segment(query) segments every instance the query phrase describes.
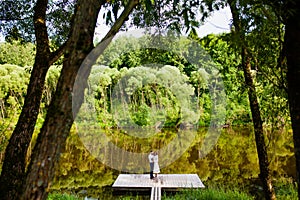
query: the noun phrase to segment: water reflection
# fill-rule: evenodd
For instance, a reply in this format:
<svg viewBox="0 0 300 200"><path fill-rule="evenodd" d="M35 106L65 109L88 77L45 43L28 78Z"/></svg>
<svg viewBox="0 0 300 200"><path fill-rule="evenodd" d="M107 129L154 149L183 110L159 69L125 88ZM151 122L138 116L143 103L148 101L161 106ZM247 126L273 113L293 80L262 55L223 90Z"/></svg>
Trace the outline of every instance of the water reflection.
<svg viewBox="0 0 300 200"><path fill-rule="evenodd" d="M161 173L197 173L204 183L211 181L219 182L219 183L232 181L236 183L242 183L249 179L257 179L259 172L258 162L253 131L249 128L235 128L223 129L218 141L211 151L204 158L201 149L205 137L207 133L207 129L202 129L197 132L192 133L188 131L177 132L167 131L163 133L159 133L152 137L148 138L137 138L124 134L117 130L108 131L106 134L107 139L95 138L92 132L87 133L93 135L93 137L80 137L76 134L72 133L67 142L66 151L61 157L59 169L57 170L56 177L52 185L52 189L57 190L70 190L75 192L90 191L98 195L113 195L109 189L118 175L118 174L134 170L140 173L147 173L148 169L147 157L145 157L150 149L165 149L163 154L160 154L161 168ZM275 179L295 177L295 163L293 149L292 134L287 131L273 133L273 140L268 142L268 147L271 165L272 174ZM124 154L108 146L108 143L114 144L114 148L123 149L129 152L133 152L132 158L124 157ZM112 168L104 164L98 160L99 156L113 166L122 166L122 168ZM180 140L172 145L175 137L180 137ZM89 152L83 144L90 144ZM103 145L105 148L99 148L99 144Z"/></svg>
<svg viewBox="0 0 300 200"><path fill-rule="evenodd" d="M125 133L121 133L120 131L105 131L101 129L91 128L87 127L79 131L79 135L82 142L89 152L105 165L113 169L124 172L133 173L146 173L149 167L148 156L150 150L155 150L159 152L160 161L159 164L163 168L168 166L179 158L192 145L198 132L191 130L164 131L148 138L143 138L133 137ZM148 129L138 129L139 132L152 131Z"/></svg>

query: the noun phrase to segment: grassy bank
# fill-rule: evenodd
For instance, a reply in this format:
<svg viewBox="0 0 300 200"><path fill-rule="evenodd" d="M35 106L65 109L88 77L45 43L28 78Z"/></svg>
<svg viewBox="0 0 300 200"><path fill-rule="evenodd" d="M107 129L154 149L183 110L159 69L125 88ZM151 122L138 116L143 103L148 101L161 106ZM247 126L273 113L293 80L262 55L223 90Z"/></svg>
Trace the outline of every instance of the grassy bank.
<svg viewBox="0 0 300 200"><path fill-rule="evenodd" d="M46 200L80 200L84 198L81 198L76 195L69 194L65 193L62 194L58 193L54 192L56 193L51 193L48 195L48 199Z"/></svg>
<svg viewBox="0 0 300 200"><path fill-rule="evenodd" d="M167 194L163 194L162 199L163 200L184 200L182 199L205 200L211 199L218 200L230 200L234 199L247 200L252 200L255 198L242 192L236 191L214 190L216 189L200 189L198 190L185 190L181 192L174 195ZM85 199L74 195L62 194L54 193L56 194L50 194L48 198L48 200L80 200ZM134 200L149 199L149 195L148 197L142 196L128 196L124 197L115 197L116 200Z"/></svg>
<svg viewBox="0 0 300 200"><path fill-rule="evenodd" d="M230 190L219 188L206 188L206 189L186 190L183 191L171 196L165 195L161 199L168 200L180 200L185 199L202 200L206 200L210 199L215 200L233 200L231 199L240 200L252 200L255 198L254 197L244 192L240 191L236 189Z"/></svg>
<svg viewBox="0 0 300 200"><path fill-rule="evenodd" d="M210 186L204 189L182 190L181 192L173 193L162 193L162 200L191 200L189 199L196 200L233 200L231 199L240 200L250 200L259 199L263 198L263 192L261 188L256 188L255 194L247 187L243 188L228 186L229 187L215 186ZM296 186L292 183L280 183L275 185L276 196L278 200L297 200L297 190ZM56 192L54 193L50 193L47 200L83 200L84 198L73 194L69 194L65 193L61 194ZM110 199L119 200L140 200L149 199L150 194L148 195L136 195L128 194L128 196L110 196Z"/></svg>

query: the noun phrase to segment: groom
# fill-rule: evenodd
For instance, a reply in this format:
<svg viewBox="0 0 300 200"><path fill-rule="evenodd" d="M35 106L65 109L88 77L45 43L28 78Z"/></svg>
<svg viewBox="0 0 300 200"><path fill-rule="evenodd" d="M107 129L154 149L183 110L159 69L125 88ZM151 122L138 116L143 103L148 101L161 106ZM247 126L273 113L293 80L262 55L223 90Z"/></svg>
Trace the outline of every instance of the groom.
<svg viewBox="0 0 300 200"><path fill-rule="evenodd" d="M148 157L150 165L150 179L153 179L154 178L153 174L154 164L154 160L153 156L154 156L153 152L151 149L149 156Z"/></svg>

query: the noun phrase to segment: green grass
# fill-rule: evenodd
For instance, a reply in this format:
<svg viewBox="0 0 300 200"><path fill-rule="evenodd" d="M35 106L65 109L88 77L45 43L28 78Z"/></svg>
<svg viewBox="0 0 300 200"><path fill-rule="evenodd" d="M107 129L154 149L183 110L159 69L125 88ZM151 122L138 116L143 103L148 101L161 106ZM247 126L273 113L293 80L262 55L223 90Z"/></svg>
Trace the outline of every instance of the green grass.
<svg viewBox="0 0 300 200"><path fill-rule="evenodd" d="M117 199L119 200L138 200L142 199L138 196L129 196L127 197L121 197Z"/></svg>
<svg viewBox="0 0 300 200"><path fill-rule="evenodd" d="M254 197L251 196L243 192L239 191L235 189L231 190L228 189L226 190L219 188L205 188L205 189L185 190L174 195L174 196L165 195L161 198L164 200L183 200L181 199L188 200L233 200L231 199L240 200L254 200Z"/></svg>
<svg viewBox="0 0 300 200"><path fill-rule="evenodd" d="M289 184L281 184L275 187L276 196L278 200L297 200L298 198L297 187L291 183L287 183Z"/></svg>
<svg viewBox="0 0 300 200"><path fill-rule="evenodd" d="M65 194L55 193L50 193L48 196L47 200L81 200L82 198L77 197L77 196L64 193Z"/></svg>
<svg viewBox="0 0 300 200"><path fill-rule="evenodd" d="M222 186L213 185L203 189L183 190L174 194L169 194L164 193L161 200L233 200L231 199L238 200L253 200L259 195L260 197L263 196L263 191L255 191L259 194L254 193L250 196L249 188L245 187L239 188L241 186L229 186L225 188ZM288 182L283 183L279 183L275 184L276 199L281 200L298 200L297 193L297 188L294 183ZM71 194L54 192L48 195L48 200L83 200L83 198ZM147 199L150 197L137 195L128 194L129 195L115 196L117 197L110 196L116 200L138 200Z"/></svg>

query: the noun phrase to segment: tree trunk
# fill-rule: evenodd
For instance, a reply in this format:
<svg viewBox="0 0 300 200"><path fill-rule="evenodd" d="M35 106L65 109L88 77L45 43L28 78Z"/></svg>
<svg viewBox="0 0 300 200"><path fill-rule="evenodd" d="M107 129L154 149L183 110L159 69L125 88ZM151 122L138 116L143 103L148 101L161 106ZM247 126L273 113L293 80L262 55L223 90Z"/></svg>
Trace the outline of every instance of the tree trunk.
<svg viewBox="0 0 300 200"><path fill-rule="evenodd" d="M10 138L8 146L6 148L5 155L0 178L0 195L1 199L13 200L14 199L19 199L19 197L22 185L22 181L25 173L26 161L26 155L34 130L37 118L39 113L40 103L42 96L47 72L51 64L57 60L62 54L66 45L67 44L62 45L57 51L50 53L49 42L46 24L46 12L48 0L38 0L35 6L33 21L34 19L34 24L36 40L36 51L35 62L31 74L30 81L28 86L24 104L16 126Z"/></svg>
<svg viewBox="0 0 300 200"><path fill-rule="evenodd" d="M272 185L272 181L269 168L269 164L268 157L263 129L262 122L258 100L254 83L251 73L251 68L250 59L247 53L246 47L242 49L242 63L244 74L246 84L248 88L248 93L253 122L255 137L257 152L259 161L260 171L260 179L262 183L265 194L266 199L276 199L275 193L274 189Z"/></svg>
<svg viewBox="0 0 300 200"><path fill-rule="evenodd" d="M4 162L2 167L2 171L0 179L0 198L9 200L18 199L23 178L25 171L26 162L25 161L28 147L30 143L39 111L41 97L42 97L46 74L49 68L49 61L50 51L45 19L47 4L47 0L39 0L35 6L34 23L37 46L35 61L32 71L29 85L28 86L27 93L22 111L17 124L6 148Z"/></svg>
<svg viewBox="0 0 300 200"><path fill-rule="evenodd" d="M284 41L286 49L286 53L288 69L287 75L288 85L288 96L290 112L291 120L292 124L294 145L294 149L296 160L296 168L297 173L296 178L298 186L298 199L300 199L300 36L299 38L300 32L300 20L299 22L300 16L300 4L299 0L297 1L293 1L288 4L287 13L292 13L287 19L285 25L285 37Z"/></svg>
<svg viewBox="0 0 300 200"><path fill-rule="evenodd" d="M66 50L62 71L58 83L55 94L50 104L45 121L37 140L37 143L34 149L25 182L22 199L46 199L48 194L49 188L55 172L54 168L64 147L67 138L75 117L80 107L83 100L83 94L91 68L93 60L89 58L85 59L90 53L93 46L93 37L98 15L100 8L106 1L92 0L78 0L76 12L74 20L74 24L69 44ZM138 2L137 0L132 0L125 9L108 34L101 43L101 48L96 49L96 54L102 53L110 42L112 38L118 31L133 9ZM77 98L77 104L72 106L72 98ZM81 66L85 69L83 72L78 73ZM75 80L79 80L80 84L74 86Z"/></svg>
<svg viewBox="0 0 300 200"><path fill-rule="evenodd" d="M251 73L251 62L250 64L251 59L248 52L245 39L245 35L243 31L243 27L241 26L241 22L238 11L235 1L228 1L229 3L233 18L233 24L235 29L235 33L239 39L239 43L241 50L242 63L241 63L243 70L244 74L245 82L248 88L248 93L250 106L251 110L254 129L256 145L259 163L260 171L260 179L263 185L266 200L276 199L274 188L273 188L270 174L268 156L265 142L262 122L258 100L254 83Z"/></svg>

